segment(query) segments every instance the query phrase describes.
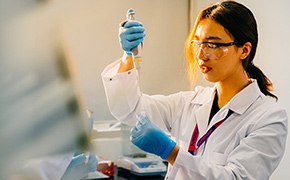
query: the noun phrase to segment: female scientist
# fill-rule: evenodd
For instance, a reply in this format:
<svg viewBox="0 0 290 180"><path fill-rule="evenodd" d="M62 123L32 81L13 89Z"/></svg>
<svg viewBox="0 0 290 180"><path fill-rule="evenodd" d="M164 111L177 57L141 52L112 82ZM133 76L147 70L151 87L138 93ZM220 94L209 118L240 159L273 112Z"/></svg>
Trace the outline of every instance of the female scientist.
<svg viewBox="0 0 290 180"><path fill-rule="evenodd" d="M123 58L106 67L102 74L104 84L108 102L112 114L119 120L133 126L131 133L131 141L142 150L155 154L168 161L170 165L167 174L167 179L197 179L201 180L208 179L239 179L264 180L268 179L280 162L284 152L287 133L287 112L276 104L277 97L271 93L272 84L259 68L254 65L253 61L256 51L258 39L257 26L255 19L251 11L245 6L234 1L225 1L213 5L200 12L186 43L186 52L189 71L193 73L198 66L206 81L215 82L215 87L196 87L194 91L181 92L167 96L157 95L151 96L141 93L138 84L138 76L132 61L131 50L139 44L144 39L144 28L142 24L136 21L130 21L120 28L119 36L121 45L125 52ZM170 134L171 138L164 133Z"/></svg>

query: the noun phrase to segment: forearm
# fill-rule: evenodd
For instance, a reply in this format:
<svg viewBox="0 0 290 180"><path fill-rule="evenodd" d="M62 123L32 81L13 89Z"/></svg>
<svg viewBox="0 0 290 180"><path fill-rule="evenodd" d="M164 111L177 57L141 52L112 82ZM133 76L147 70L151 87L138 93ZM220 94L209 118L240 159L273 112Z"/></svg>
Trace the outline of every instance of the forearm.
<svg viewBox="0 0 290 180"><path fill-rule="evenodd" d="M120 73L128 71L134 68L134 65L132 56L128 56L125 52L120 63L119 70L118 68L118 73Z"/></svg>

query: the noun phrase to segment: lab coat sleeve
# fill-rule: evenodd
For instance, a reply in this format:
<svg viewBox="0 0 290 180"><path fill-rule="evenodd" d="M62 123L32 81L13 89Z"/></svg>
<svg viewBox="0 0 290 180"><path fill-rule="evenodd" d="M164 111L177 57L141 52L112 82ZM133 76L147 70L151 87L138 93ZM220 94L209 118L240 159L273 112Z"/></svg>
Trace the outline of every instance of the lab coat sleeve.
<svg viewBox="0 0 290 180"><path fill-rule="evenodd" d="M210 157L198 156L193 156L184 149L180 149L175 162L167 179L178 179L181 177L176 177L176 174L181 174L187 176L180 179L212 180L213 179L236 180L267 180L279 164L284 153L287 133L287 116L285 110L281 110L269 114L261 118L260 121L249 128L249 134L243 138L234 150L227 155L222 153L212 152ZM177 172L181 171L181 173Z"/></svg>
<svg viewBox="0 0 290 180"><path fill-rule="evenodd" d="M22 174L28 178L30 179L49 180L60 180L66 170L72 159L74 153L65 153L67 154L62 154L50 156L34 159L32 159L26 163L22 170Z"/></svg>
<svg viewBox="0 0 290 180"><path fill-rule="evenodd" d="M143 93L140 90L138 82L138 73L135 69L122 73L117 73L117 68L118 70L120 59L111 64L106 67L102 73L102 78L110 111L114 117L124 123L129 125L134 126L136 122L136 115L139 113L144 111L149 116L150 120L160 128L170 133L173 121L179 118L184 102L182 102L189 93L184 93L180 92L169 96L158 95L150 96Z"/></svg>
<svg viewBox="0 0 290 180"><path fill-rule="evenodd" d="M117 119L128 124L132 123L134 122L128 122L127 118L130 114L135 108L139 100L141 93L138 84L137 77L137 73L135 69L125 72L121 73L117 73L118 67L119 67L120 59L110 64L106 67L102 73L102 78L108 104L111 114Z"/></svg>

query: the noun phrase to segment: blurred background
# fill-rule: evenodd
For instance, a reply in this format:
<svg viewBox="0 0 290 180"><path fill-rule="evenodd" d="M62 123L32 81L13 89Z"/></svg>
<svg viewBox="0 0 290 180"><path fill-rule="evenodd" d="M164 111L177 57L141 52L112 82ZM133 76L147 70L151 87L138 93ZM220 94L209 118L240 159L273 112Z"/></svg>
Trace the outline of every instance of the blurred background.
<svg viewBox="0 0 290 180"><path fill-rule="evenodd" d="M184 43L199 10L217 0L143 0L137 1L127 0L0 0L0 129L0 174L14 168L19 161L42 155L68 151L86 147L87 133L87 119L85 109L91 110L94 121L92 140L94 147L99 155L105 158L114 160L119 156L135 150L127 140L123 141L124 137L128 138L123 126L116 126L116 122L109 112L100 75L105 66L122 56L122 51L119 45L118 34L119 23L126 19L126 12L130 7L136 11L135 18L144 24L146 32L143 51L143 61L141 65L141 86L143 91L149 94L167 94L190 89L185 68ZM290 109L288 92L290 92L290 73L288 69L290 62L290 56L286 53L290 51L290 33L289 13L290 1L286 0L267 1L259 0L238 0L253 11L258 22L259 34L259 43L255 63L261 68L274 84L274 92L279 98L279 104L287 109L290 116ZM286 179L290 162L289 143L288 143L284 159L270 179ZM200 75L198 84L205 85L213 85L206 83ZM113 144L120 148L112 148Z"/></svg>

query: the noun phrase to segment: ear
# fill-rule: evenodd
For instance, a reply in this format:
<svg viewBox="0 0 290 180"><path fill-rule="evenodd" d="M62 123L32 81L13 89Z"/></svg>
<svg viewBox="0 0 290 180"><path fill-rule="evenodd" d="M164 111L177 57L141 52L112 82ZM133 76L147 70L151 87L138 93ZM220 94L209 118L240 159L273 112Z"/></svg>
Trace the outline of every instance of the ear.
<svg viewBox="0 0 290 180"><path fill-rule="evenodd" d="M252 44L249 42L247 42L241 47L242 51L240 55L240 59L242 60L247 58L250 53L252 48Z"/></svg>

